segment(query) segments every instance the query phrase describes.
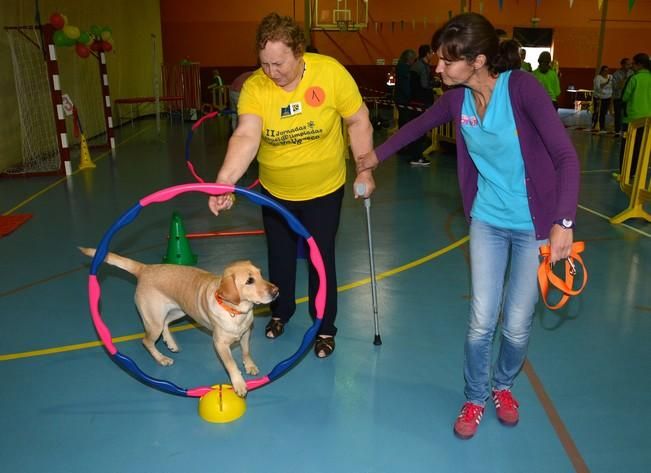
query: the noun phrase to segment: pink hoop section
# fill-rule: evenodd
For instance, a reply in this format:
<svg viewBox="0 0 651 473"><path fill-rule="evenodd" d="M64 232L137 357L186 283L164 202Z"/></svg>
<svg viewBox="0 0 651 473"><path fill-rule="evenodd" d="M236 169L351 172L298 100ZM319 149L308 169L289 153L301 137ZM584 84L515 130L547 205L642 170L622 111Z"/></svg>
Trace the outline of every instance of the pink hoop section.
<svg viewBox="0 0 651 473"><path fill-rule="evenodd" d="M192 163L188 161L187 164L188 167L191 173L196 180L200 183L205 183L205 182L196 172L194 167Z"/></svg>
<svg viewBox="0 0 651 473"><path fill-rule="evenodd" d="M199 388L188 389L187 392L187 396L190 397L201 397L207 393L213 390L213 388L209 387L197 387Z"/></svg>
<svg viewBox="0 0 651 473"><path fill-rule="evenodd" d="M248 380L246 382L247 389L252 390L253 390L265 385L270 382L270 380L269 376L264 376L264 377Z"/></svg>
<svg viewBox="0 0 651 473"><path fill-rule="evenodd" d="M219 111L215 111L205 115L201 118L192 126L192 130L195 131L203 122L216 116L220 113Z"/></svg>
<svg viewBox="0 0 651 473"><path fill-rule="evenodd" d="M235 186L231 185L211 183L194 183L190 184L186 184L170 187L154 193L144 198L139 201L140 205L144 207L150 204L164 202L186 192L195 191L213 195L220 195L226 193L230 193L234 192Z"/></svg>
<svg viewBox="0 0 651 473"><path fill-rule="evenodd" d="M104 323L98 310L101 292L99 284L95 275L90 275L88 283L90 309L93 321L99 336L102 342L111 355L115 355L117 351L112 341L110 332Z"/></svg>
<svg viewBox="0 0 651 473"><path fill-rule="evenodd" d="M320 253L313 237L306 240L310 250L310 257L314 267L318 274L321 281L325 281L326 279L325 267ZM315 299L315 306L317 314L323 314L325 311L325 285L320 285L320 286Z"/></svg>

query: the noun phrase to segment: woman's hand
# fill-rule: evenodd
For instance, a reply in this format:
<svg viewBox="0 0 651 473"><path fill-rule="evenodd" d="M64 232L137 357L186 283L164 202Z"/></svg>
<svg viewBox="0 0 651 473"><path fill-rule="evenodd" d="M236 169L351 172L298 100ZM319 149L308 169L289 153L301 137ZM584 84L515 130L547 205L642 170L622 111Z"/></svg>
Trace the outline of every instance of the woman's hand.
<svg viewBox="0 0 651 473"><path fill-rule="evenodd" d="M374 179L371 170L366 170L368 171L363 171L358 174L354 182L354 192L355 198L368 198L372 194L376 187ZM363 194L358 194L358 187L364 190Z"/></svg>
<svg viewBox="0 0 651 473"><path fill-rule="evenodd" d="M235 197L233 193L228 193L209 197L208 202L208 206L214 215L219 215L219 212L223 210L229 210L233 205L235 201Z"/></svg>
<svg viewBox="0 0 651 473"><path fill-rule="evenodd" d="M358 174L360 174L365 171L373 170L379 165L379 161L375 151L371 151L371 152L355 157L356 167Z"/></svg>
<svg viewBox="0 0 651 473"><path fill-rule="evenodd" d="M567 258L570 254L573 242L573 229L567 229L557 224L554 224L551 229L549 238L550 248L550 262L553 264L563 259Z"/></svg>

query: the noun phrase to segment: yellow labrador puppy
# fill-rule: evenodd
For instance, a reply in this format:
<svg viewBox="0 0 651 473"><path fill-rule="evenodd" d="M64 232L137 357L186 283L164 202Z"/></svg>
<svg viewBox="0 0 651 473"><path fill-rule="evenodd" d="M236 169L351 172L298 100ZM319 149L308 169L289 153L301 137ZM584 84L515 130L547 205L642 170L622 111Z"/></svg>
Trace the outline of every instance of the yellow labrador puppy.
<svg viewBox="0 0 651 473"><path fill-rule="evenodd" d="M144 345L159 364L166 366L173 364L173 360L160 352L154 345L161 336L171 352L178 352L179 348L169 329L169 324L187 315L203 326L212 331L214 346L229 375L233 388L238 395L245 396L247 391L246 384L230 350L231 345L239 341L241 346L244 366L247 374L256 375L259 371L250 355L249 347L254 305L270 303L278 294L278 288L262 278L260 270L249 261L236 261L226 267L221 277L200 269L183 265L161 264L147 265L113 253L108 253L105 261L136 276L137 282L135 301L145 329ZM82 253L92 258L95 254L95 249L79 247Z"/></svg>

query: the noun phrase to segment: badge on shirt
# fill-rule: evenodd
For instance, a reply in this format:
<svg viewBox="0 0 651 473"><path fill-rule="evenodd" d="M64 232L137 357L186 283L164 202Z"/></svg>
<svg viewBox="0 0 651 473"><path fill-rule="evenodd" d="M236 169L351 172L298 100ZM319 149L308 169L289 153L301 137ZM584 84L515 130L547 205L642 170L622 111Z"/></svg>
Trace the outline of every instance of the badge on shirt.
<svg viewBox="0 0 651 473"><path fill-rule="evenodd" d="M284 118L297 115L301 113L302 113L302 107L301 102L295 102L297 103L292 103L288 105L285 107L281 107L281 118Z"/></svg>

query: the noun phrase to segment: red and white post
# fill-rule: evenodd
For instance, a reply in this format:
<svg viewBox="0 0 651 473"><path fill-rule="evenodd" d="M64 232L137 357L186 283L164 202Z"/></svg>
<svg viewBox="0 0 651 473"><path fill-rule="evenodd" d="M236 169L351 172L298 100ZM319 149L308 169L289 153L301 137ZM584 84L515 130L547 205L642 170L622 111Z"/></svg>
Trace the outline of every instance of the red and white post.
<svg viewBox="0 0 651 473"><path fill-rule="evenodd" d="M103 100L103 105L107 137L107 141L110 146L111 150L115 150L115 140L113 126L112 108L110 96L108 74L106 62L106 55L104 51L99 51L99 68L102 92Z"/></svg>
<svg viewBox="0 0 651 473"><path fill-rule="evenodd" d="M43 34L44 44L44 54L46 62L48 74L48 79L52 101L57 135L57 142L61 159L61 166L60 171L67 175L71 175L72 171L69 145L67 135L65 117L63 106L60 77L55 45L53 40L54 30L52 24L45 24L41 26Z"/></svg>

